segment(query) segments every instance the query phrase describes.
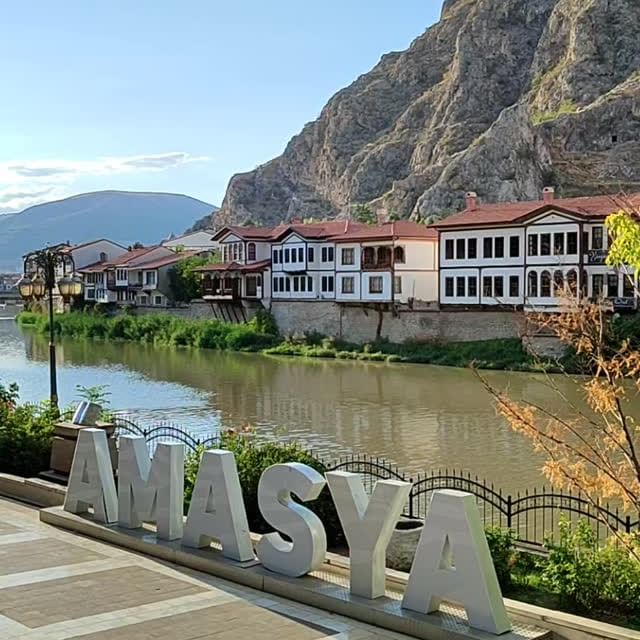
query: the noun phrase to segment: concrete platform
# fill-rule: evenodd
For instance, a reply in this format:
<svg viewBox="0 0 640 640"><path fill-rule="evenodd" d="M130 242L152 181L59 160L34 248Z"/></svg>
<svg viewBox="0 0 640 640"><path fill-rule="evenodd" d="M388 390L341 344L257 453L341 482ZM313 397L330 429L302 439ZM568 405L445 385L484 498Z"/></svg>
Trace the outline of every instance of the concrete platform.
<svg viewBox="0 0 640 640"><path fill-rule="evenodd" d="M41 522L39 510L0 497L0 640L241 640L256 637L262 640L409 640L406 636L384 632L374 627L274 596L266 597L264 593L209 575L99 541Z"/></svg>
<svg viewBox="0 0 640 640"><path fill-rule="evenodd" d="M348 584L348 572L335 564L326 563L321 570L303 578L292 579L270 572L262 567L258 561L239 563L224 558L218 549L195 550L182 547L180 542L157 541L153 528L149 526L143 529L129 530L117 526L95 523L90 515L81 516L68 513L58 506L40 511L43 522L206 573L255 589L382 628L390 632L404 634L424 640L488 640L497 637L469 627L464 609L453 605L443 605L440 612L426 616L401 609L402 589L397 581L391 580L385 597L373 601L350 595ZM553 636L547 629L514 621L512 631L499 637L505 640L546 640Z"/></svg>

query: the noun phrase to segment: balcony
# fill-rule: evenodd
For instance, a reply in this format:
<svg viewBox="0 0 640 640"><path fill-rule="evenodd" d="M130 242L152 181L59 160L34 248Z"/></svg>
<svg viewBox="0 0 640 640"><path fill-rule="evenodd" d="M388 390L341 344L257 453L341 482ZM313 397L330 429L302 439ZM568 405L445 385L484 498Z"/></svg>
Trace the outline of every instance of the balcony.
<svg viewBox="0 0 640 640"><path fill-rule="evenodd" d="M210 299L230 301L238 300L241 298L240 293L240 281L235 279L231 280L207 279L205 278L202 285L203 297Z"/></svg>
<svg viewBox="0 0 640 640"><path fill-rule="evenodd" d="M395 264L405 264L405 255L403 247L397 247L393 248L386 245L375 247L365 247L362 252L361 270L366 271L387 270L391 270Z"/></svg>

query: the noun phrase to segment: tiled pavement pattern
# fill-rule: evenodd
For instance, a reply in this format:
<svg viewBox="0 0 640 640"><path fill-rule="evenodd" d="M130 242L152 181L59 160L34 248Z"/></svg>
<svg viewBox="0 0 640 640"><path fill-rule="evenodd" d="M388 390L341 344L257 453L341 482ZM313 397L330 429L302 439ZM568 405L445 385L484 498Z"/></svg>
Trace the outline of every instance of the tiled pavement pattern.
<svg viewBox="0 0 640 640"><path fill-rule="evenodd" d="M259 592L190 570L179 568L39 523L37 510L0 498L0 640L66 640L72 638L80 640L244 640L254 637L260 640L401 640L405 637Z"/></svg>

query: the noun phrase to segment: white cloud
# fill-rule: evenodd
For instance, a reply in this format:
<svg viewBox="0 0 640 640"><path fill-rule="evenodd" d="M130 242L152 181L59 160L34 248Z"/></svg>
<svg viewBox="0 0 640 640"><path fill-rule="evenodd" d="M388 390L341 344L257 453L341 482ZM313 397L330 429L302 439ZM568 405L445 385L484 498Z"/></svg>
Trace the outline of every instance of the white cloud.
<svg viewBox="0 0 640 640"><path fill-rule="evenodd" d="M143 172L159 172L189 163L208 161L207 157L194 155L184 152L167 152L167 153L117 157L103 157L95 160L79 161L61 159L42 161L35 160L26 162L12 161L0 163L0 213L14 212L35 204L71 195L74 181L79 178Z"/></svg>

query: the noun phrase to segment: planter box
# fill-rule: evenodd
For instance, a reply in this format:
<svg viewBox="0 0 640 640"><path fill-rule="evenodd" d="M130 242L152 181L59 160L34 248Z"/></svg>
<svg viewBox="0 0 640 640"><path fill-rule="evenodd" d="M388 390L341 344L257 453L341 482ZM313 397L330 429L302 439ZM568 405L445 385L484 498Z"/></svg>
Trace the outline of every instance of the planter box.
<svg viewBox="0 0 640 640"><path fill-rule="evenodd" d="M0 495L31 504L40 507L48 507L63 505L66 490L65 488L51 482L37 478L26 478L12 475L0 473Z"/></svg>
<svg viewBox="0 0 640 640"><path fill-rule="evenodd" d="M406 572L410 570L418 543L423 530L424 524L422 520L416 519L402 518L397 524L386 551L386 566L391 569Z"/></svg>
<svg viewBox="0 0 640 640"><path fill-rule="evenodd" d="M55 425L50 462L50 470L41 474L42 478L65 484L68 479L76 447L78 436L81 430L89 428L99 428L105 430L108 438L113 468L117 468L117 451L115 435L115 425L108 423L98 423L93 427L66 422L62 422Z"/></svg>

